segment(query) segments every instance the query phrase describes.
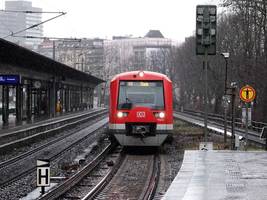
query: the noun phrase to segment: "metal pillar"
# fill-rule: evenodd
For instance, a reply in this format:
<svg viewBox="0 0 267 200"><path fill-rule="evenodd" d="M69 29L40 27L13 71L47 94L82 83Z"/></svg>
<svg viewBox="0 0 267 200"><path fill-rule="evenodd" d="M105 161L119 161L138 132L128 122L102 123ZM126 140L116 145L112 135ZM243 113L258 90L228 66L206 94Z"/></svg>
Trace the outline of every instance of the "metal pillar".
<svg viewBox="0 0 267 200"><path fill-rule="evenodd" d="M246 120L245 124L246 122L245 127L245 132L246 130L245 137L245 151L247 151L248 145L248 103L245 103L246 107Z"/></svg>
<svg viewBox="0 0 267 200"><path fill-rule="evenodd" d="M81 95L80 91L80 87L78 87L76 91L77 98L76 99L76 109L77 107L76 111L79 110L80 110L80 104L81 100L80 99Z"/></svg>
<svg viewBox="0 0 267 200"><path fill-rule="evenodd" d="M60 92L60 99L61 107L60 112L62 115L63 111L63 106L65 102L64 99L64 88L61 87L59 90Z"/></svg>
<svg viewBox="0 0 267 200"><path fill-rule="evenodd" d="M55 117L55 112L56 108L55 104L56 106L56 85L55 78L53 78L52 84L52 88L49 89L50 97L50 117Z"/></svg>
<svg viewBox="0 0 267 200"><path fill-rule="evenodd" d="M90 96L89 93L90 95L89 91L90 93L90 88L86 88L86 108L87 110L90 109Z"/></svg>
<svg viewBox="0 0 267 200"><path fill-rule="evenodd" d="M73 104L74 100L73 91L71 87L70 92L70 109L71 113L73 110L73 106L74 102Z"/></svg>
<svg viewBox="0 0 267 200"><path fill-rule="evenodd" d="M227 142L227 107L225 104L224 111L224 144L228 143Z"/></svg>
<svg viewBox="0 0 267 200"><path fill-rule="evenodd" d="M16 88L16 121L17 123L21 123L22 119L22 113L23 97L23 90L21 85L17 85Z"/></svg>
<svg viewBox="0 0 267 200"><path fill-rule="evenodd" d="M205 48L204 65L205 69L204 67L205 73L204 71L205 75L205 84L204 89L205 87L204 100L204 106L205 110L204 121L204 142L207 142L207 136L208 132L207 128L208 112L208 107L207 103L208 95L208 79L207 81L208 77L208 54L207 56L208 52L207 52L208 50L206 46Z"/></svg>
<svg viewBox="0 0 267 200"><path fill-rule="evenodd" d="M91 89L91 108L95 107L94 106L94 89Z"/></svg>
<svg viewBox="0 0 267 200"><path fill-rule="evenodd" d="M224 114L224 144L228 143L227 142L227 106L228 104L225 105ZM224 93L225 97L227 94L227 88L228 90L227 83L228 67L228 57L227 59L224 55L226 65L225 66L225 78Z"/></svg>
<svg viewBox="0 0 267 200"><path fill-rule="evenodd" d="M71 110L72 112L75 111L75 108L76 96L74 88L73 88L71 92Z"/></svg>
<svg viewBox="0 0 267 200"><path fill-rule="evenodd" d="M67 100L68 102L67 104L68 112L72 111L71 110L71 92L70 88L68 88L67 96Z"/></svg>
<svg viewBox="0 0 267 200"><path fill-rule="evenodd" d="M230 88L232 89L232 95L231 93L232 97L232 121L231 128L232 132L231 139L231 149L234 150L235 148L235 89L234 87Z"/></svg>
<svg viewBox="0 0 267 200"><path fill-rule="evenodd" d="M92 108L93 102L93 91L90 87L89 94L89 108L92 109L93 107Z"/></svg>
<svg viewBox="0 0 267 200"><path fill-rule="evenodd" d="M80 87L77 87L76 90L76 104L75 102L76 106L76 111L78 111L80 106L79 107L80 103Z"/></svg>
<svg viewBox="0 0 267 200"><path fill-rule="evenodd" d="M80 92L80 107L79 105L80 109L80 110L84 110L83 103L83 88L81 85Z"/></svg>
<svg viewBox="0 0 267 200"><path fill-rule="evenodd" d="M227 88L228 90L227 86L227 82L228 68L228 58L225 58L226 65L225 68L225 80L224 93L226 96L227 92Z"/></svg>
<svg viewBox="0 0 267 200"><path fill-rule="evenodd" d="M64 106L65 112L68 112L68 90L66 87L64 90Z"/></svg>
<svg viewBox="0 0 267 200"><path fill-rule="evenodd" d="M37 117L40 117L41 113L41 89L37 89L36 91L37 103L36 108L37 106Z"/></svg>
<svg viewBox="0 0 267 200"><path fill-rule="evenodd" d="M49 86L47 89L47 116L50 117L52 116L51 111L51 89Z"/></svg>
<svg viewBox="0 0 267 200"><path fill-rule="evenodd" d="M9 112L9 87L7 85L3 85L2 92L2 120L4 125L7 125L8 124Z"/></svg>
<svg viewBox="0 0 267 200"><path fill-rule="evenodd" d="M103 103L105 106L106 101L105 100L106 94L107 84L107 80L104 85L103 99Z"/></svg>
<svg viewBox="0 0 267 200"><path fill-rule="evenodd" d="M49 90L50 89L46 88L46 92L44 100L46 106L45 107L45 113L48 118L50 115L49 100Z"/></svg>
<svg viewBox="0 0 267 200"><path fill-rule="evenodd" d="M91 109L91 88L88 88L88 108Z"/></svg>
<svg viewBox="0 0 267 200"><path fill-rule="evenodd" d="M27 112L27 121L31 121L32 117L32 91L31 84L27 85L27 98L26 102Z"/></svg>

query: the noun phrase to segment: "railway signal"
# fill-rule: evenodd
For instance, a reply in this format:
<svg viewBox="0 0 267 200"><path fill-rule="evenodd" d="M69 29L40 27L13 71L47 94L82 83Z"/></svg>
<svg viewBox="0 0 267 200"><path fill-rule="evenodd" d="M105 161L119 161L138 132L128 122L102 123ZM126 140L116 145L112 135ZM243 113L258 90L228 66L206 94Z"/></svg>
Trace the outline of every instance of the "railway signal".
<svg viewBox="0 0 267 200"><path fill-rule="evenodd" d="M207 142L207 120L208 110L207 106L208 86L208 79L207 75L208 61L208 55L216 55L216 33L217 9L216 5L197 5L196 10L196 55L204 55L205 84L204 103L205 110L204 125L204 142Z"/></svg>
<svg viewBox="0 0 267 200"><path fill-rule="evenodd" d="M217 10L215 5L198 5L196 9L196 54L199 55L205 55L206 50L208 55L216 55L216 16Z"/></svg>

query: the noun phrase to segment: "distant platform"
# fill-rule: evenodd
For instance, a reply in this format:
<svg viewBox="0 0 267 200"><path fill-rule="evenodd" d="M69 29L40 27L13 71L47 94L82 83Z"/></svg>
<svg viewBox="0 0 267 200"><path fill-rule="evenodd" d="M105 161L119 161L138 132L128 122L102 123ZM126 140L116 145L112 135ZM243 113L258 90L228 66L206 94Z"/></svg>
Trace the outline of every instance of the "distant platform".
<svg viewBox="0 0 267 200"><path fill-rule="evenodd" d="M164 196L163 200L267 200L267 152L261 151L257 152L255 151L251 152L231 151L186 151L185 154L182 166L179 172Z"/></svg>

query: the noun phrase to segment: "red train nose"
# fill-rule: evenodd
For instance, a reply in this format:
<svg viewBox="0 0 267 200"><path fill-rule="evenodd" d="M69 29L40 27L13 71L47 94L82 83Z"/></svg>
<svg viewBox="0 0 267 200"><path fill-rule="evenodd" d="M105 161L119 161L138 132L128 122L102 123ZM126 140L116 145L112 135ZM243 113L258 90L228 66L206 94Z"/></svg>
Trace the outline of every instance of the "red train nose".
<svg viewBox="0 0 267 200"><path fill-rule="evenodd" d="M156 122L157 120L150 108L142 107L136 107L129 111L129 116L128 114L127 122Z"/></svg>

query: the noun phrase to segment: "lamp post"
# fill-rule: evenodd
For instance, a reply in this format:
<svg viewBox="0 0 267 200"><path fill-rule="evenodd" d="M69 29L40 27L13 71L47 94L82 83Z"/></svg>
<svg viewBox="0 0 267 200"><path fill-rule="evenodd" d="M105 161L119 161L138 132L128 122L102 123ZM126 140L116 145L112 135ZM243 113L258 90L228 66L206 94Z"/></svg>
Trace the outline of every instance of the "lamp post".
<svg viewBox="0 0 267 200"><path fill-rule="evenodd" d="M225 76L224 91L224 95L226 95L227 91L227 73L228 69L227 71L228 65L228 59L230 55L228 52L224 52L226 53L222 53L220 54L224 57L225 61Z"/></svg>
<svg viewBox="0 0 267 200"><path fill-rule="evenodd" d="M225 61L225 74L224 91L224 98L223 96L224 104L224 144L228 143L227 142L227 108L228 104L227 91L228 87L227 89L227 71L228 63L228 59L230 55L228 52L224 52L226 53L222 53L220 54L224 57Z"/></svg>

